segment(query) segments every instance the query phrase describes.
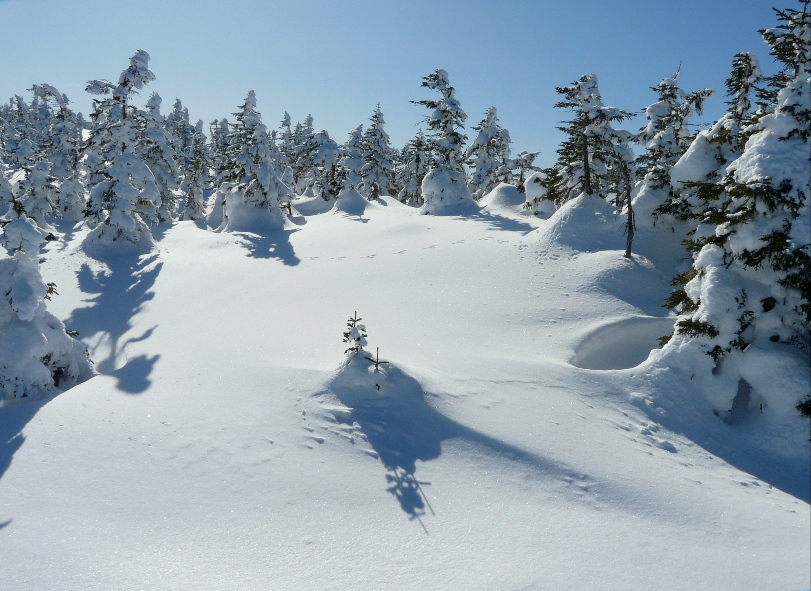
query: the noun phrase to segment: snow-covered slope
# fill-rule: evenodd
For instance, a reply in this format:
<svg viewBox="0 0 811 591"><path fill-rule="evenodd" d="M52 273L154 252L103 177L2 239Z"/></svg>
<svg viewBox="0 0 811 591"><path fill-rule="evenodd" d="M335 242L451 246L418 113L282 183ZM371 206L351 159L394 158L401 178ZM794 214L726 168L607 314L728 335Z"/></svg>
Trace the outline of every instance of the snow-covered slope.
<svg viewBox="0 0 811 591"><path fill-rule="evenodd" d="M294 218L287 229L264 236L207 232L187 221L157 232L154 253L90 258L80 249L86 231L69 232L44 255L43 276L60 288L49 309L88 344L100 375L47 402L0 408L0 590L269 589L809 589L809 454L806 422L757 416L735 425L719 420L679 373L662 371L645 353L673 324L662 306L672 269L660 269L644 257L622 258L623 238L609 220L589 219L586 203L576 203L545 221L526 216L501 198L463 218L426 216L386 197L356 213L334 210ZM380 372L355 364L342 368L346 320L357 310L368 330L369 353L379 347Z"/></svg>

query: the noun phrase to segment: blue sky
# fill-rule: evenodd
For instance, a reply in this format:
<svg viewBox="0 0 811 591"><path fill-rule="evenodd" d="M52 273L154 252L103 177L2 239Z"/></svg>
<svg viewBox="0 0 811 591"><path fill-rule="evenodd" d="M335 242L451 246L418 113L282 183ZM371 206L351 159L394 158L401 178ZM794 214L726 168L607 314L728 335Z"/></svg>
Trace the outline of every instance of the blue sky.
<svg viewBox="0 0 811 591"><path fill-rule="evenodd" d="M478 123L489 106L497 105L501 123L510 130L515 150L541 150L540 164L550 165L561 136L554 126L567 115L552 107L558 97L553 90L591 72L597 73L605 103L638 112L655 99L649 88L682 65L681 84L687 91L709 86L719 93L709 102L704 121L718 117L723 110L723 83L735 52L754 51L768 73L772 63L757 30L776 24L769 0L572 0L568 2L540 0L465 1L303 0L292 2L245 0L236 3L208 0L0 0L0 12L5 50L0 78L0 101L20 93L29 101L32 83L50 83L68 95L75 109L87 114L92 103L83 86L92 78L116 79L136 49L148 50L157 79L145 93L159 92L165 114L179 96L195 121L230 116L251 88L255 90L266 125L276 127L286 109L295 122L312 113L317 129L326 129L340 143L356 125L366 122L379 101L394 145L400 146L417 131L425 109L408 102L432 96L420 87L421 77L440 67L447 70L471 125ZM796 2L785 0L779 7L793 6Z"/></svg>

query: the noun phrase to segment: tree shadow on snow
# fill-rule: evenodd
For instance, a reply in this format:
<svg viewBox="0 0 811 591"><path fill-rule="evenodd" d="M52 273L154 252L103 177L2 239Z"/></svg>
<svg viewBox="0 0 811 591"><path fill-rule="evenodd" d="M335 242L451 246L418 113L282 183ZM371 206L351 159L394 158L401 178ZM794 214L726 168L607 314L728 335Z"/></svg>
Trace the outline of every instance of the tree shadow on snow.
<svg viewBox="0 0 811 591"><path fill-rule="evenodd" d="M458 423L444 416L427 403L425 391L416 379L392 365L382 366L379 371L367 371L366 363L357 358L353 363L339 371L327 387L343 405L351 409L351 418L343 418L350 423L356 422L387 471L387 491L395 497L405 513L425 527L421 519L427 510L434 512L422 487L431 483L419 481L415 475L418 460L424 462L438 458L442 453L442 442L451 439L464 440L485 451L511 462L517 462L537 474L559 478L584 480L586 477L552 460L523 450Z"/></svg>
<svg viewBox="0 0 811 591"><path fill-rule="evenodd" d="M0 408L0 481L11 465L14 456L24 443L25 437L22 432L25 426L49 400L39 400L37 401ZM0 523L0 529L9 525L13 520L8 519ZM0 520L8 517L0 513Z"/></svg>
<svg viewBox="0 0 811 591"><path fill-rule="evenodd" d="M464 217L483 222L495 229L502 231L513 232L518 232L525 236L538 228L526 222L502 216L488 211L484 209L481 209Z"/></svg>
<svg viewBox="0 0 811 591"><path fill-rule="evenodd" d="M79 286L82 292L89 295L88 306L74 310L65 323L70 329L79 331L79 337L87 344L98 373L116 376L119 388L124 392L135 394L145 391L150 384L149 377L159 356L141 355L128 359L127 350L129 345L146 340L152 335L156 327L148 328L138 335L125 337L134 327L133 319L154 296L154 285L163 264L157 261L157 254L143 255L126 255L110 256L103 259L106 269L94 272L88 264L83 264L78 273Z"/></svg>
<svg viewBox="0 0 811 591"><path fill-rule="evenodd" d="M282 230L261 235L247 232L235 232L234 234L239 237L241 245L247 249L252 258L275 259L281 261L284 265L291 266L299 265L300 260L296 255L290 240L290 235L299 230L295 229Z"/></svg>

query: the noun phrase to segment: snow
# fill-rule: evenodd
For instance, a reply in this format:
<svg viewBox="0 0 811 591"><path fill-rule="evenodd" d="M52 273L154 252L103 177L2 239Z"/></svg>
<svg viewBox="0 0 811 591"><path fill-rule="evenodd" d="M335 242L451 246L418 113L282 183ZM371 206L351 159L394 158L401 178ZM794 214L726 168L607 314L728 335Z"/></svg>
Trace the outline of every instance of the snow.
<svg viewBox="0 0 811 591"><path fill-rule="evenodd" d="M83 251L87 230L56 223L60 241L47 244L40 272L60 287L47 309L80 335L101 374L50 400L0 408L0 550L5 556L0 587L18 591L56 589L561 589L809 589L809 451L806 420L782 408L754 409L737 425L703 396L701 368L663 364L654 340L674 321L661 306L672 274L645 251L626 260L621 225L603 200L582 196L564 205L548 221L525 215L516 195L501 185L463 217L422 215L386 196L354 215L319 198L295 201L288 227L262 233L204 231L191 221L156 227L151 253ZM356 310L368 334L362 353L388 361L377 370L360 356L344 365L346 321ZM752 400L776 377L771 369L751 378ZM796 359L781 359L781 380L801 379Z"/></svg>

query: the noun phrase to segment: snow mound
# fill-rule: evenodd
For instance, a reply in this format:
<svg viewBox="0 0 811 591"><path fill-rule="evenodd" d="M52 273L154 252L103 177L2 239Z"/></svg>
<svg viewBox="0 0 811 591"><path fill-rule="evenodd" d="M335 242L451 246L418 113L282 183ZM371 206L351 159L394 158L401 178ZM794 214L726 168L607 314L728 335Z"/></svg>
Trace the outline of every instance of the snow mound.
<svg viewBox="0 0 811 591"><path fill-rule="evenodd" d="M437 215L464 215L478 211L478 206L471 196L467 186L464 173L446 168L439 168L431 171L424 178L422 184L422 194L425 201L421 211L426 214Z"/></svg>
<svg viewBox="0 0 811 591"><path fill-rule="evenodd" d="M506 209L517 212L524 212L525 196L515 186L505 183L501 183L479 201L480 206L497 209Z"/></svg>
<svg viewBox="0 0 811 591"><path fill-rule="evenodd" d="M602 198L591 195L582 194L565 204L552 215L547 226L541 229L551 240L582 252L592 252L618 249L624 246L624 241L622 221L617 218L614 208Z"/></svg>
<svg viewBox="0 0 811 591"><path fill-rule="evenodd" d="M308 197L300 197L293 202L292 207L302 215L305 216L312 216L328 212L334 207L335 203L334 201L327 201L319 196L310 196Z"/></svg>
<svg viewBox="0 0 811 591"><path fill-rule="evenodd" d="M632 317L604 325L589 333L576 348L571 364L584 369L599 370L617 370L635 367L647 359L651 351L659 347L658 341L662 336L672 334L675 318L671 317L662 318L652 317Z"/></svg>
<svg viewBox="0 0 811 591"><path fill-rule="evenodd" d="M377 205L365 199L355 188L351 188L341 191L334 205L334 211L342 212L351 215L359 216L363 214L367 207Z"/></svg>
<svg viewBox="0 0 811 591"><path fill-rule="evenodd" d="M218 231L235 232L247 232L261 235L285 229L285 216L280 209L271 209L263 205L256 205L249 203L240 203L230 204L226 201L226 217Z"/></svg>

